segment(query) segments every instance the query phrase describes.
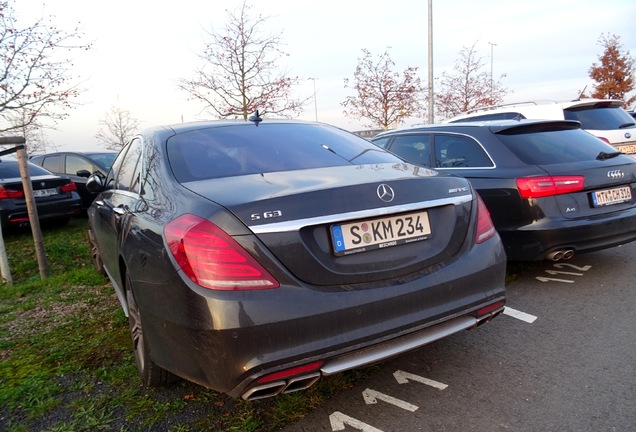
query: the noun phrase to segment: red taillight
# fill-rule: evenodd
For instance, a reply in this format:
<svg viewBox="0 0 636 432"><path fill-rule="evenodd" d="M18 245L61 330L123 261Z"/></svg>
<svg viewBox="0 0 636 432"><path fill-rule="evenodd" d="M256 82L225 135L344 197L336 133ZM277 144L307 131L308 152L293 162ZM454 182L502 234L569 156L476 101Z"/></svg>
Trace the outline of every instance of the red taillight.
<svg viewBox="0 0 636 432"><path fill-rule="evenodd" d="M517 187L522 198L526 199L531 198L537 198L569 193L583 190L584 184L584 176L546 176L544 177L536 177L520 178L516 180Z"/></svg>
<svg viewBox="0 0 636 432"><path fill-rule="evenodd" d="M23 192L21 190L17 190L7 189L3 187L0 187L0 199L6 199L23 198L24 196Z"/></svg>
<svg viewBox="0 0 636 432"><path fill-rule="evenodd" d="M605 143L610 144L610 143L609 139L608 139L604 137L597 137L600 139L605 142Z"/></svg>
<svg viewBox="0 0 636 432"><path fill-rule="evenodd" d="M216 290L245 290L277 288L279 284L257 261L231 237L217 226L205 219L191 214L185 214L167 224L164 231L167 244L178 265L192 281L205 288Z"/></svg>
<svg viewBox="0 0 636 432"><path fill-rule="evenodd" d="M477 202L478 206L477 217L477 226L475 240L477 244L484 242L492 237L497 233L492 222L489 211L487 209L481 198L477 194Z"/></svg>
<svg viewBox="0 0 636 432"><path fill-rule="evenodd" d="M268 382L276 380L283 379L297 375L318 370L323 364L322 360L309 364L285 370L268 375L267 375L257 380L260 383Z"/></svg>
<svg viewBox="0 0 636 432"><path fill-rule="evenodd" d="M60 189L62 193L66 193L74 191L78 190L77 189L76 184L72 181L70 181L70 182L62 186L61 187Z"/></svg>

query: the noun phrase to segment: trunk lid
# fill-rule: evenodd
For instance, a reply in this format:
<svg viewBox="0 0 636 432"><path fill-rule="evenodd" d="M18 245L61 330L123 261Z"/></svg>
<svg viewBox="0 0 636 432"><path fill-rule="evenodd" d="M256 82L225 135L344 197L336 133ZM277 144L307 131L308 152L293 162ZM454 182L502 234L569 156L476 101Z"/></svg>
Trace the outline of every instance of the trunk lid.
<svg viewBox="0 0 636 432"><path fill-rule="evenodd" d="M459 249L465 246L470 227L473 193L467 180L410 164L396 163L333 167L252 175L184 183L185 187L225 207L246 225L295 277L308 283L325 286L368 283L398 276L408 277L434 270L436 264L457 255ZM361 229L358 247L351 250L338 250L334 243L339 229L346 230ZM399 234L399 228L409 219L422 222L423 229L413 233L413 237L406 239L408 227Z"/></svg>
<svg viewBox="0 0 636 432"><path fill-rule="evenodd" d="M561 213L565 218L574 219L584 217L588 217L620 211L636 206L635 194L636 190L636 164L629 160L629 156L619 156L612 159L575 163L548 165L540 166L550 175L558 176L579 175L584 177L584 189L579 192L557 195L554 198Z"/></svg>

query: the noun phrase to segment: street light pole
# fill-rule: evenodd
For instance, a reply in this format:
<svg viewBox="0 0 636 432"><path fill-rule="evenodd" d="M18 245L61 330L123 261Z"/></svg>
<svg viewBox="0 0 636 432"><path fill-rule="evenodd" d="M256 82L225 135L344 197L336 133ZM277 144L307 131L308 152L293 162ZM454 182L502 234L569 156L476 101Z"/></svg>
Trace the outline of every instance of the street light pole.
<svg viewBox="0 0 636 432"><path fill-rule="evenodd" d="M432 0L428 0L428 76L429 92L428 97L429 101L428 108L428 123L430 124L434 123L434 102L433 79L433 29L432 6Z"/></svg>
<svg viewBox="0 0 636 432"><path fill-rule="evenodd" d="M318 119L317 110L316 89L316 80L319 78L309 77L308 79L313 81L313 94L315 113L315 120L317 123Z"/></svg>
<svg viewBox="0 0 636 432"><path fill-rule="evenodd" d="M490 92L491 102L492 104L493 94L493 54L494 48L497 44L490 42L489 43L491 46L491 59L490 78Z"/></svg>

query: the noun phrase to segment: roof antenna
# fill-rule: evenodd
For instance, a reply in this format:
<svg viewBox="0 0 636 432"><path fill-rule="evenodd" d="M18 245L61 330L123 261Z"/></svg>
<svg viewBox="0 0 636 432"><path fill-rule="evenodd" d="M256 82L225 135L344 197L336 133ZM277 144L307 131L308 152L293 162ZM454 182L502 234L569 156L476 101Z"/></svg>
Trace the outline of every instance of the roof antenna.
<svg viewBox="0 0 636 432"><path fill-rule="evenodd" d="M587 85L585 85L584 89L580 92L578 98L574 101L580 101L582 96L584 96L584 93L587 87Z"/></svg>
<svg viewBox="0 0 636 432"><path fill-rule="evenodd" d="M259 124L263 119L260 117L258 109L257 111L256 109L255 114L249 116L248 120L255 123L255 126L259 127L258 126Z"/></svg>

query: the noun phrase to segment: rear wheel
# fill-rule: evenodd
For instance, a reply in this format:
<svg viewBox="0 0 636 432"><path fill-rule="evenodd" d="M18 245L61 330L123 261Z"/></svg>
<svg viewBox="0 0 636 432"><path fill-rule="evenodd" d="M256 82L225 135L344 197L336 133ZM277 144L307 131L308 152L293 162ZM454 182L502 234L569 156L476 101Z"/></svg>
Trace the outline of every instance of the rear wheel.
<svg viewBox="0 0 636 432"><path fill-rule="evenodd" d="M94 234L92 229L89 224L88 235L88 240L92 261L94 266L99 273L105 276L106 274L103 263L102 258L97 246L96 242L94 238Z"/></svg>
<svg viewBox="0 0 636 432"><path fill-rule="evenodd" d="M126 277L126 295L128 307L128 318L135 360L143 385L148 386L162 386L178 380L176 376L157 365L152 359L144 333L140 311L133 294L131 281L128 275Z"/></svg>

